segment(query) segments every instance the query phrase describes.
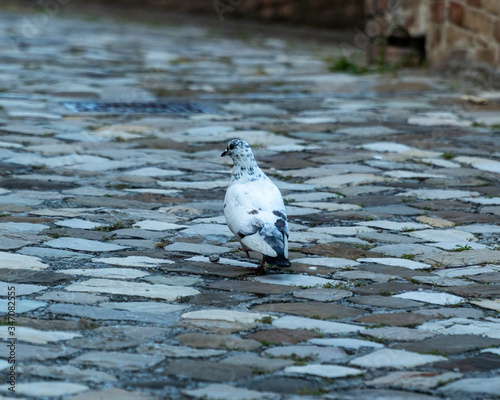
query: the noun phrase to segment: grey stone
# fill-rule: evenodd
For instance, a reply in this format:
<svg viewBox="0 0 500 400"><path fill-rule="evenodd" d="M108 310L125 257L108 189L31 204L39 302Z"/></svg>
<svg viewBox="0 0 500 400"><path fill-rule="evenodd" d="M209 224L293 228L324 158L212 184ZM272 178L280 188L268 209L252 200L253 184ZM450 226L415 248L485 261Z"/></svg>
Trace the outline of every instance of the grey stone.
<svg viewBox="0 0 500 400"><path fill-rule="evenodd" d="M180 361L173 361L166 365L165 369L169 375L174 375L180 378L196 379L199 380L213 382L231 382L250 377L253 373L253 369L251 367L240 365L235 365L199 360L184 360Z"/></svg>
<svg viewBox="0 0 500 400"><path fill-rule="evenodd" d="M157 355L149 355L128 353L116 352L105 352L107 351L99 352L94 351L85 353L71 360L69 364L86 365L93 365L105 368L117 369L127 371L137 371L141 370L143 371L162 361L164 357Z"/></svg>
<svg viewBox="0 0 500 400"><path fill-rule="evenodd" d="M219 348L246 351L252 351L261 347L260 343L254 340L247 339L243 339L235 335L223 335L209 334L187 333L177 336L176 339L183 345L198 348Z"/></svg>

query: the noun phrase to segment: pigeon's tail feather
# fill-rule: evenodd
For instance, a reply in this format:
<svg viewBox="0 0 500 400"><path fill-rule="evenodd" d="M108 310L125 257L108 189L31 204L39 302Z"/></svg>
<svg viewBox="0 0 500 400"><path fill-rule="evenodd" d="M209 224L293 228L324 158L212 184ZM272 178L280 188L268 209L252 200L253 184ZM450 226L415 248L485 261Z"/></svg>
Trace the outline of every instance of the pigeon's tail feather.
<svg viewBox="0 0 500 400"><path fill-rule="evenodd" d="M270 227L264 227L260 232L261 237L270 245L277 255L275 257L263 254L264 259L267 263L271 265L275 265L281 267L290 267L291 264L287 257L288 256L287 239L286 235L282 232L277 230L274 225Z"/></svg>
<svg viewBox="0 0 500 400"><path fill-rule="evenodd" d="M280 267L284 267L287 268L291 266L291 262L285 257L281 254L280 254L276 257L271 257L264 255L263 256L266 263Z"/></svg>

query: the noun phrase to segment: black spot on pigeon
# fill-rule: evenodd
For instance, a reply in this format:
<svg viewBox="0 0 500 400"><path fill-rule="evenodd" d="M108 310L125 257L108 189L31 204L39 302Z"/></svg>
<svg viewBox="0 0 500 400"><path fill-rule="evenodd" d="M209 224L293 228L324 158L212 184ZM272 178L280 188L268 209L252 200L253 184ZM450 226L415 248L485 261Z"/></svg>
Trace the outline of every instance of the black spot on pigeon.
<svg viewBox="0 0 500 400"><path fill-rule="evenodd" d="M277 227L279 231L284 231L286 226L286 222L282 219L280 217L275 223L276 229Z"/></svg>
<svg viewBox="0 0 500 400"><path fill-rule="evenodd" d="M254 210L249 211L248 214L249 214L253 215L258 214L259 211L254 209Z"/></svg>
<svg viewBox="0 0 500 400"><path fill-rule="evenodd" d="M277 210L274 210L273 213L275 215L280 218L281 218L286 221L287 219L286 215L282 212Z"/></svg>

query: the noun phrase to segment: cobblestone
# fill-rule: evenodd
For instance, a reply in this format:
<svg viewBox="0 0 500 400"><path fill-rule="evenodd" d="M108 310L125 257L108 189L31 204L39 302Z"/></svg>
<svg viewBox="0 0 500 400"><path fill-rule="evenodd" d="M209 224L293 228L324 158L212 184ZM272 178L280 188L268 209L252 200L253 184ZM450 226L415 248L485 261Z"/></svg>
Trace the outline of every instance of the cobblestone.
<svg viewBox="0 0 500 400"><path fill-rule="evenodd" d="M500 156L498 127L476 123L498 119L500 95L491 91L484 106L463 102L462 94L484 88L415 70L402 70L388 74L353 75L329 71L329 59L342 55L341 45L297 38L265 40L256 30L247 36L207 22L154 25L55 13L29 37L21 29L35 14L2 10L0 17L0 173L0 315L6 316L8 287L16 287L17 392L26 398L115 399L350 399L499 399L498 378L500 333ZM280 188L286 203L290 226L290 270L268 269L266 276L255 276L256 255L245 258L223 219L223 200L230 173L230 162L219 157L229 139L242 138L252 145L259 164ZM64 101L135 103L171 100L204 103L211 113L143 114L137 104L128 111L78 112L63 105ZM0 346L0 367L7 368L8 347ZM7 330L1 330L0 339L7 344Z"/></svg>

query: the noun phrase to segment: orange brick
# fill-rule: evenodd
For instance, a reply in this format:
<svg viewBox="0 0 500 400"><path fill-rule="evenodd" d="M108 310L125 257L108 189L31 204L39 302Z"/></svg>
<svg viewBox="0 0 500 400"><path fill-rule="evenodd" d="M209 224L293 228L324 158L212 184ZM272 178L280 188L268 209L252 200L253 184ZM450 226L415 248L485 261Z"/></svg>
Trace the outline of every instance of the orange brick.
<svg viewBox="0 0 500 400"><path fill-rule="evenodd" d="M444 0L433 0L430 5L430 17L432 22L439 23L443 23L444 21Z"/></svg>
<svg viewBox="0 0 500 400"><path fill-rule="evenodd" d="M450 21L454 24L459 26L463 26L464 16L464 8L462 4L455 2L451 1L449 5L448 17Z"/></svg>
<svg viewBox="0 0 500 400"><path fill-rule="evenodd" d="M482 0L482 8L491 14L497 15L500 15L500 1L498 0Z"/></svg>
<svg viewBox="0 0 500 400"><path fill-rule="evenodd" d="M492 24L492 17L481 11L478 11L474 9L468 8L464 14L464 27L465 27L477 33L487 36L491 36Z"/></svg>

